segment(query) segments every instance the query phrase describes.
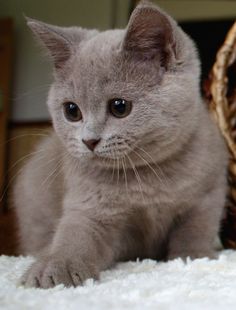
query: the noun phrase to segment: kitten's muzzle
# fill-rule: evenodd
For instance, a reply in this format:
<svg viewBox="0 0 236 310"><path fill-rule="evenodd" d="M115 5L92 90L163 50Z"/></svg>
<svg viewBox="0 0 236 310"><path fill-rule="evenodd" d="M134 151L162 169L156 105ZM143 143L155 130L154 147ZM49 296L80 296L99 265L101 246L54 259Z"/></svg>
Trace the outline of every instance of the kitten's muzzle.
<svg viewBox="0 0 236 310"><path fill-rule="evenodd" d="M86 145L89 150L93 152L95 148L100 141L102 139L92 139L86 140L82 139L82 142Z"/></svg>

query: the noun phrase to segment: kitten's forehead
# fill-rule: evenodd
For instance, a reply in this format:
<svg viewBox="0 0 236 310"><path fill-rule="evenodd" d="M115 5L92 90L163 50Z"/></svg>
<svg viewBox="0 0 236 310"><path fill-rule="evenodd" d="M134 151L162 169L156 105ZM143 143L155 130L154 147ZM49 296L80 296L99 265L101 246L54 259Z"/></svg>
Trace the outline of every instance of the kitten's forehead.
<svg viewBox="0 0 236 310"><path fill-rule="evenodd" d="M115 50L119 48L123 40L125 33L125 31L116 29L117 30L109 30L102 32L98 33L97 35L90 38L89 40L85 41L83 45L82 44L82 49L87 49L92 50L95 52L99 52L106 53L106 51Z"/></svg>
<svg viewBox="0 0 236 310"><path fill-rule="evenodd" d="M77 58L81 64L81 61L85 66L89 67L89 66L93 65L93 67L99 67L109 65L113 58L118 54L121 49L122 40L124 36L124 31L120 30L112 30L100 33L94 37L87 41L83 42L80 48L77 52Z"/></svg>
<svg viewBox="0 0 236 310"><path fill-rule="evenodd" d="M146 84L155 84L159 81L157 69L154 65L150 66L143 62L138 63L130 59L128 60L122 53L123 42L125 34L125 30L110 30L108 31L102 32L86 41L81 44L72 63L72 78L74 86L83 90L92 91L103 92L102 88L108 85L116 90L129 87L129 83L134 84L141 84L136 86L142 87Z"/></svg>
<svg viewBox="0 0 236 310"><path fill-rule="evenodd" d="M84 91L86 87L92 91L100 85L97 84L104 84L113 76L114 78L114 71L116 71L115 75L117 75L117 67L123 36L124 38L124 31L120 30L113 30L109 31L103 32L97 35L89 40L82 42L76 54L71 63L71 78L73 81L74 87L82 88Z"/></svg>

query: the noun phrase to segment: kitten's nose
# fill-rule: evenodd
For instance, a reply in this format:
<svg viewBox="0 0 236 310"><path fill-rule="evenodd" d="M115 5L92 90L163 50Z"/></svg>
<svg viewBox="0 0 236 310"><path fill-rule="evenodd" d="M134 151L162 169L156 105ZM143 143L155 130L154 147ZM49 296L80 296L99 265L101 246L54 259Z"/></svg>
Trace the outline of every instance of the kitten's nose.
<svg viewBox="0 0 236 310"><path fill-rule="evenodd" d="M86 145L89 150L94 151L95 148L100 141L102 139L92 139L86 140L82 139L82 142Z"/></svg>

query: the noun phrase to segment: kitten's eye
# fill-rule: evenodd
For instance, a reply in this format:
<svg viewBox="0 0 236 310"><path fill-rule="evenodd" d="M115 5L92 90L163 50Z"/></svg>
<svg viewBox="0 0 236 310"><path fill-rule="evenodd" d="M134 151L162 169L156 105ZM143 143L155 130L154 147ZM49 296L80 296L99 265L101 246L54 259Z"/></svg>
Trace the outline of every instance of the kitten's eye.
<svg viewBox="0 0 236 310"><path fill-rule="evenodd" d="M64 112L65 116L69 121L74 122L80 121L82 118L82 114L77 104L76 104L72 102L66 102L63 104L64 108Z"/></svg>
<svg viewBox="0 0 236 310"><path fill-rule="evenodd" d="M132 107L132 105L131 101L128 101L124 99L119 98L115 98L108 101L109 106L109 110L112 115L118 118L123 118L129 115L131 111Z"/></svg>

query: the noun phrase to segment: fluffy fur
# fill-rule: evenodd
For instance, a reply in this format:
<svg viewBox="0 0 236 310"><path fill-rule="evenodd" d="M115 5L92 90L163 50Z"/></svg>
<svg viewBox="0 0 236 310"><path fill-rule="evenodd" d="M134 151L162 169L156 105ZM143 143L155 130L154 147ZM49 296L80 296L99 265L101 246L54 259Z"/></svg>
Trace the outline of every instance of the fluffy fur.
<svg viewBox="0 0 236 310"><path fill-rule="evenodd" d="M27 164L17 182L15 190L15 201L19 222L22 253L37 255L38 259L26 273L23 282L28 286L48 288L60 283L77 286L89 277L98 278L100 271L109 268L117 261L141 258L169 259L176 257L214 257L213 241L218 232L225 200L227 155L224 143L201 98L199 88L199 61L193 42L178 26L173 19L157 7L144 1L134 10L126 30L112 30L101 32L74 27L62 28L29 19L27 23L47 49L54 62L54 81L49 92L48 103L55 131L38 146L38 151ZM132 111L126 118L116 118L108 112L108 101L113 98L123 98L132 102ZM84 119L77 122L70 122L64 117L63 104L66 100L79 104ZM101 139L93 151L88 149L82 140Z"/></svg>

